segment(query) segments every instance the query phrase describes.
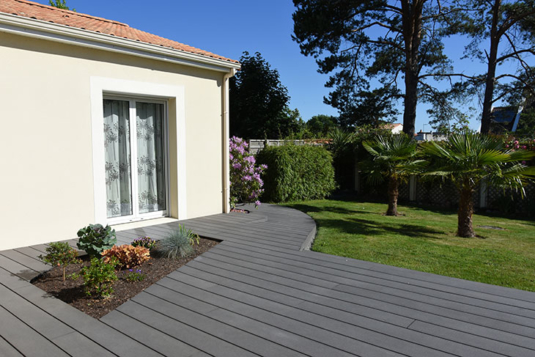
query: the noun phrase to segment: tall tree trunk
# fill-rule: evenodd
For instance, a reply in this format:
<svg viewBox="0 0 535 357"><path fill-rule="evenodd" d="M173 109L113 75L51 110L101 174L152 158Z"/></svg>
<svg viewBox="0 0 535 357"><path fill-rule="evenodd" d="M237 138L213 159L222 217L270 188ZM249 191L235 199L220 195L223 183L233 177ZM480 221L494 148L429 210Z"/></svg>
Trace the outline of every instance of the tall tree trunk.
<svg viewBox="0 0 535 357"><path fill-rule="evenodd" d="M418 87L420 69L419 62L419 51L421 42L422 24L422 15L424 0L402 0L401 4L403 15L403 31L405 55L405 94L404 105L403 128L403 132L413 138L415 131L416 110L418 99L417 91Z"/></svg>
<svg viewBox="0 0 535 357"><path fill-rule="evenodd" d="M403 127L403 132L407 134L410 137L414 137L415 131L415 126L417 103L417 99L418 75L410 72L406 73L405 80L406 91L405 95L404 104Z"/></svg>
<svg viewBox="0 0 535 357"><path fill-rule="evenodd" d="M386 214L388 216L397 216L398 214L397 208L397 204L399 193L399 183L397 179L393 176L392 175L389 179L388 186L388 208Z"/></svg>
<svg viewBox="0 0 535 357"><path fill-rule="evenodd" d="M461 237L470 238L475 237L475 233L473 227L472 221L473 209L473 190L470 184L468 179L465 179L465 182L464 182L460 192L460 197L458 213L458 228L457 235Z"/></svg>
<svg viewBox="0 0 535 357"><path fill-rule="evenodd" d="M492 105L493 105L494 90L496 79L496 71L498 50L498 46L500 39L500 35L498 31L498 22L500 15L501 0L495 0L493 7L493 16L490 37L490 51L488 54L488 68L485 83L485 90L481 126L481 133L488 134L490 130L491 116Z"/></svg>

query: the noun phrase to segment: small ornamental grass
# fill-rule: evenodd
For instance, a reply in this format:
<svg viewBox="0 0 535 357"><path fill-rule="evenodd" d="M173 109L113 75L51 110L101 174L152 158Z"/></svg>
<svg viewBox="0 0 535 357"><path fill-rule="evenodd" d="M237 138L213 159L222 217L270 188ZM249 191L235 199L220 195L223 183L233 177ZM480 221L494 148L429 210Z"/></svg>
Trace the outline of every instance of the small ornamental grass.
<svg viewBox="0 0 535 357"><path fill-rule="evenodd" d="M74 248L70 247L68 243L64 242L57 242L53 243L50 243L46 249L46 256L40 255L39 258L45 263L54 266L62 267L63 273L63 280L65 283L65 275L66 267L71 264L79 263L78 252Z"/></svg>
<svg viewBox="0 0 535 357"><path fill-rule="evenodd" d="M74 280L81 276L84 281L85 291L88 296L104 297L105 298L109 297L114 292L113 285L118 278L115 270L116 266L120 264L117 259L114 257L107 263L100 259L92 257L90 266L86 266L82 268L79 274L74 274L71 276Z"/></svg>
<svg viewBox="0 0 535 357"><path fill-rule="evenodd" d="M193 247L194 243L199 244L199 236L194 233L190 230L183 226L179 225L177 230L173 230L167 237L159 242L157 250L161 256L173 259L177 259L191 256L195 251Z"/></svg>
<svg viewBox="0 0 535 357"><path fill-rule="evenodd" d="M152 251L155 247L157 243L157 241L147 236L143 237L137 238L133 241L132 241L131 245L135 247L139 246L147 248Z"/></svg>
<svg viewBox="0 0 535 357"><path fill-rule="evenodd" d="M111 259L116 258L118 263L121 267L131 268L142 264L150 259L150 253L149 249L144 247L140 246L135 247L131 245L126 244L119 246L114 246L110 249L106 250L102 252L102 256L105 263L111 262Z"/></svg>

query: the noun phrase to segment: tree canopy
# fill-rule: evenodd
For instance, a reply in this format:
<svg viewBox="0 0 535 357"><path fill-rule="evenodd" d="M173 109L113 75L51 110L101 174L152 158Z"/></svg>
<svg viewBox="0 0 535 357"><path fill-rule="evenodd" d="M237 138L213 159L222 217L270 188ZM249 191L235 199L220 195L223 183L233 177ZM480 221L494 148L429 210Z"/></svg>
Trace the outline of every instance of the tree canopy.
<svg viewBox="0 0 535 357"><path fill-rule="evenodd" d="M68 10L76 12L75 8L71 9L66 5L66 0L53 0L55 1L49 0L49 5L54 7L66 10Z"/></svg>
<svg viewBox="0 0 535 357"><path fill-rule="evenodd" d="M314 116L306 122L306 127L313 136L316 137L324 138L328 137L330 131L338 126L338 120L336 117L327 115L320 114Z"/></svg>
<svg viewBox="0 0 535 357"><path fill-rule="evenodd" d="M291 110L288 105L290 99L287 88L281 83L279 74L276 69L272 69L269 63L257 52L254 56L245 51L240 59L241 69L230 81L229 87L230 95L230 135L248 139L279 138L288 136L293 132L299 131L300 123L300 115L297 109Z"/></svg>
<svg viewBox="0 0 535 357"><path fill-rule="evenodd" d="M457 0L453 6L463 11L456 11L448 23L450 32L468 35L472 41L466 46L466 56L478 60L486 66L486 73L472 75L459 75L469 80L466 84L481 88L484 94L482 103L481 128L481 133L489 133L492 116L492 107L498 102L514 92L524 94L528 93L535 94L535 68L529 65L535 58L535 0ZM507 62L516 63L518 70L504 70L503 65ZM468 89L466 85L460 87L466 94Z"/></svg>
<svg viewBox="0 0 535 357"><path fill-rule="evenodd" d="M415 130L416 107L419 100L430 100L437 92L428 80L435 78L433 74L448 71L449 62L443 51L442 32L438 22L449 11L437 2L429 0L402 0L398 1L378 0L293 0L297 10L293 13L294 31L293 39L298 43L303 54L316 58L320 73L332 74L326 85L334 89L326 101L339 109L342 117L358 117L351 112L359 112L356 108L369 108L373 101L366 100L377 92L369 91L372 85L380 89L382 104L375 108L387 117L392 108L391 100L404 99L403 123L405 132L412 136Z"/></svg>

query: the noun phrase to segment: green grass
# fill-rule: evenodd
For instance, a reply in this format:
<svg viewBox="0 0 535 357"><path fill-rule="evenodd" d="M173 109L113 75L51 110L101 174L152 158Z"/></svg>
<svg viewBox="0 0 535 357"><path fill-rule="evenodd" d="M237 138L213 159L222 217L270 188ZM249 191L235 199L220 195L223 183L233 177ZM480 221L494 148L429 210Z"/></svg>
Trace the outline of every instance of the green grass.
<svg viewBox="0 0 535 357"><path fill-rule="evenodd" d="M454 277L491 284L531 291L535 291L535 221L518 220L492 216L474 215L473 220L478 238L460 238L455 236L457 225L457 212L402 206L398 209L404 216L392 217L382 215L386 210L386 204L362 202L325 200L290 203L285 205L301 210L314 218L318 227L318 233L312 248L314 251ZM506 230L494 230L477 226L491 226L504 228Z"/></svg>

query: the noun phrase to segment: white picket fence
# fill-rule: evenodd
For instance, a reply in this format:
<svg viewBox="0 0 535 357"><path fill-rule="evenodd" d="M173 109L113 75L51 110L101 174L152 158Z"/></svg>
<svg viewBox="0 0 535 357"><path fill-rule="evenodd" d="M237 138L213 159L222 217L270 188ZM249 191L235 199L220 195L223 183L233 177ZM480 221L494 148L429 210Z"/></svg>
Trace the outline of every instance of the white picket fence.
<svg viewBox="0 0 535 357"><path fill-rule="evenodd" d="M302 145L312 145L316 146L325 145L325 140L288 140L266 139L251 139L248 141L249 147L249 152L253 154L257 153L267 146L282 146L287 144Z"/></svg>

